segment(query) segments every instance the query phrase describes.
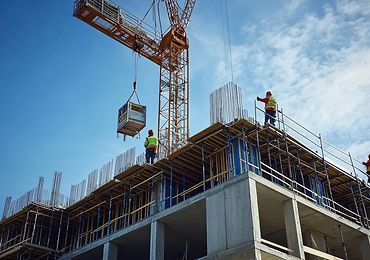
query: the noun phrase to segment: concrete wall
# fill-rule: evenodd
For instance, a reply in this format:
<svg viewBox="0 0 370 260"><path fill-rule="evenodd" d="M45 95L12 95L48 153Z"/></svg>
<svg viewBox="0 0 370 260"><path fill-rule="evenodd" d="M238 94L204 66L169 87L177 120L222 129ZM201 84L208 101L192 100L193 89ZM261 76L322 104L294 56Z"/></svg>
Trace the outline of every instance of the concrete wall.
<svg viewBox="0 0 370 260"><path fill-rule="evenodd" d="M226 187L218 192L206 198L207 242L207 257L203 259L212 259L222 255L237 259L243 255L242 259L256 259L260 258L260 254L255 247L254 243L261 240L259 221L258 205L256 188L256 184L253 179L247 178L242 181ZM245 245L244 251L236 250L232 250Z"/></svg>

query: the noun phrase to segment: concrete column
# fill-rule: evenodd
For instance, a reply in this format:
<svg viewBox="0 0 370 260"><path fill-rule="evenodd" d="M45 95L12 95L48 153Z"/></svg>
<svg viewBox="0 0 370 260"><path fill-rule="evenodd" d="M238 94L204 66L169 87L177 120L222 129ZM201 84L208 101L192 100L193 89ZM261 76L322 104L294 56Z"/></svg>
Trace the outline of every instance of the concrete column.
<svg viewBox="0 0 370 260"><path fill-rule="evenodd" d="M257 197L256 184L254 180L248 178L246 179L227 187L223 190L207 198L206 202L207 238L207 255L221 252L244 244L250 243L254 244L255 241L261 241L259 217Z"/></svg>
<svg viewBox="0 0 370 260"><path fill-rule="evenodd" d="M103 251L103 260L117 260L118 258L118 245L111 242L108 242L104 244Z"/></svg>
<svg viewBox="0 0 370 260"><path fill-rule="evenodd" d="M226 221L224 192L222 191L206 198L206 218L207 240L207 253L210 254L225 250L227 249L226 234Z"/></svg>
<svg viewBox="0 0 370 260"><path fill-rule="evenodd" d="M307 246L312 248L326 253L326 247L325 238L323 234L314 231L308 230L303 235L305 238L306 244ZM318 260L323 258L311 255L307 255L309 256L305 259L308 260Z"/></svg>
<svg viewBox="0 0 370 260"><path fill-rule="evenodd" d="M290 254L297 257L301 259L305 259L303 246L303 242L300 221L299 217L297 201L293 199L289 199L284 202L284 218L287 238L288 248L292 250Z"/></svg>
<svg viewBox="0 0 370 260"><path fill-rule="evenodd" d="M361 239L360 244L361 256L363 260L369 259L370 253L370 236L366 236Z"/></svg>
<svg viewBox="0 0 370 260"><path fill-rule="evenodd" d="M150 260L162 260L164 259L165 241L165 224L161 222L157 221L155 221L151 223L151 227L150 248Z"/></svg>
<svg viewBox="0 0 370 260"><path fill-rule="evenodd" d="M244 181L233 185L226 189L225 190L225 200L226 222L227 246L229 248L242 244L256 240L260 242L261 240L259 217L257 198L256 184L254 180L249 178Z"/></svg>

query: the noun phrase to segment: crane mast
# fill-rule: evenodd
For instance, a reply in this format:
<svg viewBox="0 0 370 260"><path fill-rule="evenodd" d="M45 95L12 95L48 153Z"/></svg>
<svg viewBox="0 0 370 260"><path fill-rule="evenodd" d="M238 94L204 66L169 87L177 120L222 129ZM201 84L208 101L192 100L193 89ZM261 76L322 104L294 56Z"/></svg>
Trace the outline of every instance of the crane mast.
<svg viewBox="0 0 370 260"><path fill-rule="evenodd" d="M189 22L192 11L195 5L196 0L187 0L184 8L181 14L176 0L165 0L167 12L171 26L163 36L152 27L111 1L105 0L76 0L74 6L74 16L88 24L160 66L159 92L158 109L158 137L160 141L159 151L159 158L164 158L169 154L185 145L189 136L189 45L185 30Z"/></svg>

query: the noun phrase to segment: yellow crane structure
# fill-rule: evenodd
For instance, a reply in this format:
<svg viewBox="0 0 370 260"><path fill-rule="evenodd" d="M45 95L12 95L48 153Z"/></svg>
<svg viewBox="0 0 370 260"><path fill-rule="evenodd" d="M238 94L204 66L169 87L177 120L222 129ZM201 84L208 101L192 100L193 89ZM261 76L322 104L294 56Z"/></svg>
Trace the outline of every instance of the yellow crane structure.
<svg viewBox="0 0 370 260"><path fill-rule="evenodd" d="M119 42L155 63L159 65L160 69L159 91L158 114L158 137L161 144L159 148L159 159L164 157L186 144L189 134L189 43L185 30L188 25L196 0L186 0L184 7L180 8L177 0L164 0L170 25L169 29L162 34L154 28L111 1L105 0L76 0L74 4L74 16Z"/></svg>

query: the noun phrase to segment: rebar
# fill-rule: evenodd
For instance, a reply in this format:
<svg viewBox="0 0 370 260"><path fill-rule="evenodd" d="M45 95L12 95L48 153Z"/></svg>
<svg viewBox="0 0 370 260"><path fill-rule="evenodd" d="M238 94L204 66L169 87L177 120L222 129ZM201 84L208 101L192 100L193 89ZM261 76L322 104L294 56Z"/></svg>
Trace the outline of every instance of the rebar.
<svg viewBox="0 0 370 260"><path fill-rule="evenodd" d="M237 119L244 118L244 113L242 97L242 92L241 88L237 86L234 82L230 82L211 93L210 96L210 123L213 124L217 122L221 122L227 124Z"/></svg>

